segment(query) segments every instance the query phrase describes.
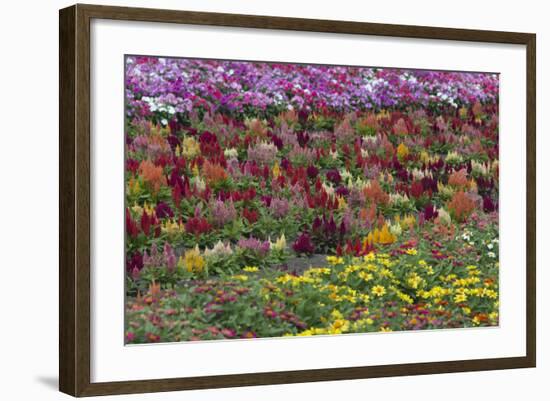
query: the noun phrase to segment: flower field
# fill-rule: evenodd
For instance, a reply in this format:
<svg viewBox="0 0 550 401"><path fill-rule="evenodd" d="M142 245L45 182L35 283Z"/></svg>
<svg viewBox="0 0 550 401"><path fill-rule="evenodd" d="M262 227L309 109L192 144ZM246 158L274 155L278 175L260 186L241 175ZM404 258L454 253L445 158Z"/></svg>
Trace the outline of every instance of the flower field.
<svg viewBox="0 0 550 401"><path fill-rule="evenodd" d="M316 335L493 326L499 321L498 158L498 75L491 74L161 58L131 56L126 59L125 195L126 265L126 343L140 343L243 338Z"/></svg>

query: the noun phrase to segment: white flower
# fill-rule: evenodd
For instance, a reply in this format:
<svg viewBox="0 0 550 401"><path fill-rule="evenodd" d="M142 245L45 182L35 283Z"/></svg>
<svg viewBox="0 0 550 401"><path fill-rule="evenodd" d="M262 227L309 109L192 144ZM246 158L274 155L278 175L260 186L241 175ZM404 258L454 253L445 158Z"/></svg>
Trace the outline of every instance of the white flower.
<svg viewBox="0 0 550 401"><path fill-rule="evenodd" d="M390 196L390 204L395 205L404 205L408 204L409 200L409 199L405 193L405 195L398 193L391 193Z"/></svg>
<svg viewBox="0 0 550 401"><path fill-rule="evenodd" d="M377 141L378 140L377 136L363 136L362 139L362 141L366 143L371 142L373 143Z"/></svg>
<svg viewBox="0 0 550 401"><path fill-rule="evenodd" d="M494 245L491 243L490 242L487 246L488 249L493 249Z"/></svg>
<svg viewBox="0 0 550 401"><path fill-rule="evenodd" d="M334 186L333 188L332 184L328 184L328 185L324 182L323 181L322 186L324 190L327 194L327 195L332 196L334 195L335 191Z"/></svg>
<svg viewBox="0 0 550 401"><path fill-rule="evenodd" d="M198 191L204 191L206 188L206 184L204 180L197 176L192 179L193 183L194 183L195 187Z"/></svg>
<svg viewBox="0 0 550 401"><path fill-rule="evenodd" d="M400 236L402 233L402 229L400 225L401 224L396 223L395 225L390 225L390 232L396 236Z"/></svg>
<svg viewBox="0 0 550 401"><path fill-rule="evenodd" d="M449 163L459 163L463 161L463 157L455 151L449 151L445 157L445 161Z"/></svg>
<svg viewBox="0 0 550 401"><path fill-rule="evenodd" d="M340 173L342 180L347 181L352 178L353 178L352 174L347 170L346 169L342 169Z"/></svg>
<svg viewBox="0 0 550 401"><path fill-rule="evenodd" d="M450 215L445 209L441 208L439 209L438 210L438 216L441 222L445 224L446 226L450 226L451 224L451 217Z"/></svg>
<svg viewBox="0 0 550 401"><path fill-rule="evenodd" d="M233 252L229 244L225 244L220 241L218 241L212 249L206 248L204 252L204 256L206 257L219 256L227 255L231 255Z"/></svg>
<svg viewBox="0 0 550 401"><path fill-rule="evenodd" d="M284 250L286 247L286 239L284 234L283 234L275 241L277 242L271 242L270 240L270 248L276 250Z"/></svg>
<svg viewBox="0 0 550 401"><path fill-rule="evenodd" d="M488 257L493 258L497 257L495 256L497 255L493 252L488 252Z"/></svg>
<svg viewBox="0 0 550 401"><path fill-rule="evenodd" d="M233 158L237 158L238 154L238 152L236 148L229 148L224 151L224 156L228 159Z"/></svg>

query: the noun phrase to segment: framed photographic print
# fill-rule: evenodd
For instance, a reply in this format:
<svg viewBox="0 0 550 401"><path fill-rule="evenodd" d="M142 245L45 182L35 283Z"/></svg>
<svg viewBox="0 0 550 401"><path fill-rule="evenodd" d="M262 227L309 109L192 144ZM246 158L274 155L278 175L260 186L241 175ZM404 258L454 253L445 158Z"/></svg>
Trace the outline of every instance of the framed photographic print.
<svg viewBox="0 0 550 401"><path fill-rule="evenodd" d="M83 5L60 10L60 391L76 396L147 392L531 367L535 367L535 34Z"/></svg>

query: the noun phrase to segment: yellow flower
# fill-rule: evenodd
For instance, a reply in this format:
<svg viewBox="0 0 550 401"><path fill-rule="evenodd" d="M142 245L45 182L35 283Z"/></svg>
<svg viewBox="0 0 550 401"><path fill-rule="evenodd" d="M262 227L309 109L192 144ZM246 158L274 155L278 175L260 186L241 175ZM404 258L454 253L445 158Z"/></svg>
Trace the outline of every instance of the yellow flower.
<svg viewBox="0 0 550 401"><path fill-rule="evenodd" d="M428 153L424 150L420 153L420 161L421 161L426 164L428 164L430 161L430 157Z"/></svg>
<svg viewBox="0 0 550 401"><path fill-rule="evenodd" d="M412 248L408 248L405 252L409 255L417 255L417 253L418 253L416 249Z"/></svg>
<svg viewBox="0 0 550 401"><path fill-rule="evenodd" d="M201 152L199 143L192 137L185 137L182 144L181 154L186 157L188 158L192 158L200 154Z"/></svg>
<svg viewBox="0 0 550 401"><path fill-rule="evenodd" d="M343 319L343 315L342 314L339 310L335 309L334 308L331 312L331 315L332 319Z"/></svg>
<svg viewBox="0 0 550 401"><path fill-rule="evenodd" d="M339 196L337 197L338 201L338 209L342 210L346 208L347 206L347 204L344 198L345 197Z"/></svg>
<svg viewBox="0 0 550 401"><path fill-rule="evenodd" d="M379 243L384 244L390 244L395 242L396 240L396 235L392 234L389 230L389 227L385 224L380 232Z"/></svg>
<svg viewBox="0 0 550 401"><path fill-rule="evenodd" d="M401 292L400 292L397 294L400 299L405 302L409 304L413 304L414 302L413 298L406 294Z"/></svg>
<svg viewBox="0 0 550 401"><path fill-rule="evenodd" d="M373 275L370 273L364 271L360 271L358 274L359 277L363 279L363 280L367 282L373 279Z"/></svg>
<svg viewBox="0 0 550 401"><path fill-rule="evenodd" d="M460 293L454 296L454 302L458 304L461 303L465 302L467 299L467 295L464 293Z"/></svg>
<svg viewBox="0 0 550 401"><path fill-rule="evenodd" d="M375 256L374 252L370 252L370 253L364 256L364 260L365 262L369 262L374 261L376 257Z"/></svg>
<svg viewBox="0 0 550 401"><path fill-rule="evenodd" d="M378 244L376 243L383 244L391 244L395 242L397 238L395 234L391 233L389 228L387 224L385 224L380 231L377 227L372 233L372 238L370 232L367 240L373 243Z"/></svg>
<svg viewBox="0 0 550 401"><path fill-rule="evenodd" d="M332 273L331 272L330 268L311 268L307 270L306 270L303 275L307 277L312 277L323 275L329 275Z"/></svg>
<svg viewBox="0 0 550 401"><path fill-rule="evenodd" d="M397 155L400 160L400 161L404 161L409 154L409 150L407 146L403 143L400 143L397 148Z"/></svg>
<svg viewBox="0 0 550 401"><path fill-rule="evenodd" d="M275 178L278 178L281 174L280 166L279 165L276 161L272 169L272 173Z"/></svg>
<svg viewBox="0 0 550 401"><path fill-rule="evenodd" d="M417 291L418 296L419 296L425 299L433 298L436 299L441 298L446 295L450 295L451 291L450 289L446 289L439 286L434 287L428 291L420 290Z"/></svg>
<svg viewBox="0 0 550 401"><path fill-rule="evenodd" d="M144 203L143 208L145 212L149 215L153 215L154 212L155 214L155 207L152 206L147 203Z"/></svg>
<svg viewBox="0 0 550 401"><path fill-rule="evenodd" d="M482 297L486 297L488 298L495 299L498 297L498 293L494 290L486 288L483 288Z"/></svg>
<svg viewBox="0 0 550 401"><path fill-rule="evenodd" d="M243 269L243 271L250 273L251 273L259 271L258 267L254 266L245 266Z"/></svg>
<svg viewBox="0 0 550 401"><path fill-rule="evenodd" d="M364 304L366 304L370 302L370 298L368 294L359 294L359 296L361 300Z"/></svg>
<svg viewBox="0 0 550 401"><path fill-rule="evenodd" d="M386 294L386 288L380 285L375 285L377 286L372 287L371 292L375 295L379 297L380 297Z"/></svg>
<svg viewBox="0 0 550 401"><path fill-rule="evenodd" d="M418 288L423 281L423 279L416 273L412 273L407 280L407 283L411 288L416 289Z"/></svg>
<svg viewBox="0 0 550 401"><path fill-rule="evenodd" d="M286 275L281 276L276 279L276 282L279 283L284 284L289 282L293 280L294 277L293 276L289 274L284 274Z"/></svg>
<svg viewBox="0 0 550 401"><path fill-rule="evenodd" d="M129 181L128 184L128 191L129 195L133 196L138 195L141 193L141 187L138 180L132 177Z"/></svg>
<svg viewBox="0 0 550 401"><path fill-rule="evenodd" d="M350 322L344 319L336 319L331 325L328 331L329 334L340 334L348 331L349 330Z"/></svg>
<svg viewBox="0 0 550 401"><path fill-rule="evenodd" d="M178 266L185 267L187 271L191 273L194 272L199 273L203 271L205 264L205 260L200 254L198 246L193 249L185 252L184 256L180 258Z"/></svg>
<svg viewBox="0 0 550 401"><path fill-rule="evenodd" d="M303 283L314 283L315 279L312 278L307 276L294 276L289 274L285 274L285 275L278 277L276 280L277 283L283 283L281 284L289 283L294 286L297 286Z"/></svg>
<svg viewBox="0 0 550 401"><path fill-rule="evenodd" d="M414 302L414 300L408 295L400 291L395 287L394 288L393 286L389 288L396 294L398 298L405 302L409 304L413 304ZM406 313L406 308L405 311Z"/></svg>
<svg viewBox="0 0 550 401"><path fill-rule="evenodd" d="M469 277L467 278L456 278L452 283L453 286L458 287L464 287L478 283L481 280L477 277Z"/></svg>
<svg viewBox="0 0 550 401"><path fill-rule="evenodd" d="M376 116L377 120L388 119L390 118L390 114L389 111L385 110L381 110L380 112L376 114Z"/></svg>
<svg viewBox="0 0 550 401"><path fill-rule="evenodd" d="M369 271L374 272L378 271L378 267L374 264L370 263L366 265L366 269Z"/></svg>
<svg viewBox="0 0 550 401"><path fill-rule="evenodd" d="M199 175L199 169L197 165L194 165L193 169L192 167L192 172L193 176L198 177Z"/></svg>
<svg viewBox="0 0 550 401"><path fill-rule="evenodd" d="M400 225L403 229L409 229L413 228L416 223L416 219L414 215L413 215L410 214L406 215L398 221Z"/></svg>
<svg viewBox="0 0 550 401"><path fill-rule="evenodd" d="M342 257L339 257L330 255L326 257L327 263L331 264L332 265L342 264L344 261Z"/></svg>
<svg viewBox="0 0 550 401"><path fill-rule="evenodd" d="M327 330L323 328L312 328L305 330L295 335L298 336L309 336L316 335L327 334Z"/></svg>
<svg viewBox="0 0 550 401"><path fill-rule="evenodd" d="M185 229L184 225L172 219L172 220L169 219L164 222L163 222L161 227L161 231L171 237L181 233L185 233Z"/></svg>
<svg viewBox="0 0 550 401"><path fill-rule="evenodd" d="M386 278L393 278L394 276L390 269L385 268L381 270L379 274L380 274L381 277Z"/></svg>
<svg viewBox="0 0 550 401"><path fill-rule="evenodd" d="M231 278L237 280L242 281L246 281L248 280L248 276L244 275L234 275L232 276L231 277Z"/></svg>
<svg viewBox="0 0 550 401"><path fill-rule="evenodd" d="M422 259L419 263L419 266L425 270L428 275L432 275L435 273L433 267L429 265L423 260Z"/></svg>

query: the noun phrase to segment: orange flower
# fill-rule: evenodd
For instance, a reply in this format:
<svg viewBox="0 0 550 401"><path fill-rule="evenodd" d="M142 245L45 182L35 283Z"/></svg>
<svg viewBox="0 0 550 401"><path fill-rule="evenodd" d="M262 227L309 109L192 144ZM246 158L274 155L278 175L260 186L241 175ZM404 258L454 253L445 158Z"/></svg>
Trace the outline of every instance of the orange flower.
<svg viewBox="0 0 550 401"><path fill-rule="evenodd" d="M408 131L407 125L403 118L399 118L395 124L394 123L393 130L394 134L399 135L404 135L408 134L409 129Z"/></svg>
<svg viewBox="0 0 550 401"><path fill-rule="evenodd" d="M464 191L460 191L455 193L451 201L447 205L448 208L457 221L462 222L468 217L475 208L475 203Z"/></svg>
<svg viewBox="0 0 550 401"><path fill-rule="evenodd" d="M467 176L467 172L465 168L463 168L458 171L455 171L449 175L448 184L451 186L459 188L465 188L469 187L470 183L468 180Z"/></svg>
<svg viewBox="0 0 550 401"><path fill-rule="evenodd" d="M369 114L361 118L357 121L357 127L364 131L368 128L372 129L376 134L376 129L378 128L378 124L377 119L375 114L369 113Z"/></svg>
<svg viewBox="0 0 550 401"><path fill-rule="evenodd" d="M263 125L262 121L256 118L253 119L248 121L247 120L246 124L249 130L250 135L254 137L266 138L267 134L267 128Z"/></svg>
<svg viewBox="0 0 550 401"><path fill-rule="evenodd" d="M360 221L367 222L372 222L375 220L376 216L376 206L373 202L369 208L361 208L359 212L359 217Z"/></svg>
<svg viewBox="0 0 550 401"><path fill-rule="evenodd" d="M206 180L209 185L214 184L227 179L228 175L224 168L218 164L211 163L207 159L202 166L202 173Z"/></svg>
<svg viewBox="0 0 550 401"><path fill-rule="evenodd" d="M156 283L153 281L149 286L149 293L153 299L156 299L160 293L161 289L160 288L160 284Z"/></svg>
<svg viewBox="0 0 550 401"><path fill-rule="evenodd" d="M472 112L476 118L479 118L482 114L483 112L483 108L480 102L478 100L473 106L472 108Z"/></svg>
<svg viewBox="0 0 550 401"><path fill-rule="evenodd" d="M139 173L142 177L144 181L150 188L150 189L155 196L160 189L161 185L167 185L166 178L163 173L163 169L162 166L157 166L149 160L143 160L140 164L139 169Z"/></svg>
<svg viewBox="0 0 550 401"><path fill-rule="evenodd" d="M169 153L171 149L169 144L167 140L159 133L157 134L153 134L147 137L147 140L149 144L149 146L153 146L157 147L164 153Z"/></svg>
<svg viewBox="0 0 550 401"><path fill-rule="evenodd" d="M389 195L383 191L378 181L370 181L370 185L366 186L363 191L366 196L373 202L376 204L387 204L389 200Z"/></svg>
<svg viewBox="0 0 550 401"><path fill-rule="evenodd" d="M298 121L298 115L295 110L291 109L293 110L287 110L279 114L278 118L282 121L286 121L286 122L291 124L299 122Z"/></svg>

